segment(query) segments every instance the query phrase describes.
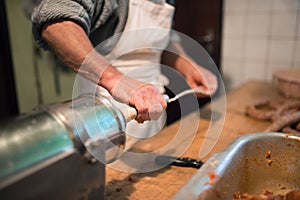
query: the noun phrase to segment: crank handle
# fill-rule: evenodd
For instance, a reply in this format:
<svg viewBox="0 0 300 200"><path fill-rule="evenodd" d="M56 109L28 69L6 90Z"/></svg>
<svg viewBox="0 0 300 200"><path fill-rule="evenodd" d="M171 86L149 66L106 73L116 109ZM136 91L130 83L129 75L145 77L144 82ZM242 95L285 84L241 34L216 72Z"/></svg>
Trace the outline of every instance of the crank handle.
<svg viewBox="0 0 300 200"><path fill-rule="evenodd" d="M170 103L177 100L178 99L184 96L192 93L196 93L205 94L205 91L203 91L198 88L192 88L194 89L185 90L182 92L176 95L175 97L171 98L168 95L164 94L162 96L166 103ZM127 110L123 110L123 114L125 115L126 122L128 122L134 119L136 119L137 115L138 114L136 109L128 106L128 108Z"/></svg>
<svg viewBox="0 0 300 200"><path fill-rule="evenodd" d="M138 113L136 109L133 107L128 106L126 110L122 110L123 115L124 114L126 122L128 122L132 120L136 119ZM161 95L167 104L169 100L169 96L165 94Z"/></svg>

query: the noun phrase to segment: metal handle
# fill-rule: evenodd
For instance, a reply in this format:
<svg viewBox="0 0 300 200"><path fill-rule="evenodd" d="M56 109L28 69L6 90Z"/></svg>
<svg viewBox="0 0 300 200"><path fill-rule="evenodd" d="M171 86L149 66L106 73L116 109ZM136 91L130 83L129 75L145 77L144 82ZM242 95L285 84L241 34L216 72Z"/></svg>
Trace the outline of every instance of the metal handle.
<svg viewBox="0 0 300 200"><path fill-rule="evenodd" d="M128 122L134 119L136 119L138 112L134 107L132 107L128 106L127 109L122 109L121 113L122 112L124 114L126 122ZM162 96L166 103L170 102L169 101L169 96L165 94L162 95Z"/></svg>
<svg viewBox="0 0 300 200"><path fill-rule="evenodd" d="M191 88L193 89L185 90L183 91L175 96L176 97L170 98L168 95L164 94L162 96L166 103L170 103L177 100L178 99L188 94L195 93L199 93L204 95L208 95L209 93L206 91L202 90L198 88ZM128 106L126 110L122 109L122 111L120 111L124 114L126 121L127 122L128 122L134 119L136 119L138 113L136 109L132 107Z"/></svg>
<svg viewBox="0 0 300 200"><path fill-rule="evenodd" d="M190 167L199 169L204 163L200 160L198 160L186 157L179 157L179 158L171 156L166 156L162 155L155 158L155 162L160 165L172 165L182 167Z"/></svg>

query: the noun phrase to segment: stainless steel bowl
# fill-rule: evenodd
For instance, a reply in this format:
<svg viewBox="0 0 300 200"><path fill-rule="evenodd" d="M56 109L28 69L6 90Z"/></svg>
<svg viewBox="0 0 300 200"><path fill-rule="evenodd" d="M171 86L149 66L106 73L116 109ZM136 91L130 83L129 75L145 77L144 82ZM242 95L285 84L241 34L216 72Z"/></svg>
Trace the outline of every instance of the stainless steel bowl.
<svg viewBox="0 0 300 200"><path fill-rule="evenodd" d="M260 194L265 190L271 190L275 194L284 194L290 190L296 189L300 189L300 138L295 136L290 136L280 133L255 133L253 134L243 135L238 138L222 152L213 155L196 173L187 184L182 187L173 199L178 200L184 199L223 200L232 199L235 192L254 194ZM213 179L208 175L213 174L216 176Z"/></svg>

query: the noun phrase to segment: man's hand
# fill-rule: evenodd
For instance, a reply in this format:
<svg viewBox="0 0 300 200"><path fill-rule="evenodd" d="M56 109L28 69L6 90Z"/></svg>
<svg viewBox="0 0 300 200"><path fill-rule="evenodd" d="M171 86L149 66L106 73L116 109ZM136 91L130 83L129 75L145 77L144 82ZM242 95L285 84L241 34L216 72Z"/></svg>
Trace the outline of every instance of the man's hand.
<svg viewBox="0 0 300 200"><path fill-rule="evenodd" d="M130 105L136 108L138 112L137 121L141 123L147 120L156 119L160 116L166 107L166 103L154 85L148 84L126 77L110 64L103 56L96 52L83 29L77 24L71 21L66 20L47 24L44 28L42 34L43 39L53 48L54 52L58 55L61 60L75 71L93 82L107 89L114 98L119 101Z"/></svg>
<svg viewBox="0 0 300 200"><path fill-rule="evenodd" d="M203 94L199 93L195 93L197 97L204 97L213 95L216 91L218 86L218 82L216 76L208 70L196 64L185 63L187 64L181 67L177 70L185 77L187 82L191 88L199 88L202 92L203 90Z"/></svg>
<svg viewBox="0 0 300 200"><path fill-rule="evenodd" d="M187 55L179 43L175 42L170 44L170 48L175 52L165 51L162 56L162 63L172 67L182 74L185 78L190 87L194 89L197 88L201 91L202 94L196 93L196 97L204 97L213 95L216 92L218 85L217 77L213 73L201 66L194 62L192 58Z"/></svg>
<svg viewBox="0 0 300 200"><path fill-rule="evenodd" d="M158 90L154 85L142 82L129 78L125 76L122 76L117 83L111 90L110 92L115 99L119 101L127 104L136 108L138 114L136 119L139 123L143 123L144 121L151 120L155 120L159 118L166 108L167 104Z"/></svg>

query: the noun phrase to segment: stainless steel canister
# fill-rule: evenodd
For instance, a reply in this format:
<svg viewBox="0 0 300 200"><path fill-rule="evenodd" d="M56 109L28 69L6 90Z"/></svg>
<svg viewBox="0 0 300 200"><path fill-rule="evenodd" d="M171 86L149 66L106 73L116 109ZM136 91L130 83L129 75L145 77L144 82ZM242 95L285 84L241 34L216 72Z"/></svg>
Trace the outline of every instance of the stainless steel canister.
<svg viewBox="0 0 300 200"><path fill-rule="evenodd" d="M27 176L58 160L53 157L58 157L76 151L80 152L81 155L85 157L90 161L99 161L105 164L114 161L120 154L125 143L125 129L126 123L124 115L105 98L100 96L94 96L90 94L85 94L69 101L41 106L31 112L2 123L0 127L0 189Z"/></svg>

